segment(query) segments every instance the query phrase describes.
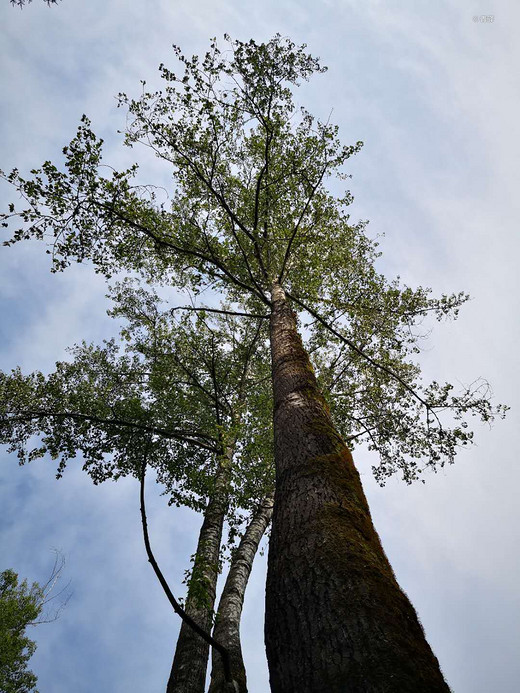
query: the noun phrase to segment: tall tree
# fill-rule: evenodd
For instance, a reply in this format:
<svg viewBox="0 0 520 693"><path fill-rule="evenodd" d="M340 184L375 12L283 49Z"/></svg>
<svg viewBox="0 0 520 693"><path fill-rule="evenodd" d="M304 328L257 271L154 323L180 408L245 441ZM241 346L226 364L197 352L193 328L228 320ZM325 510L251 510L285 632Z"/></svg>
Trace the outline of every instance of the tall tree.
<svg viewBox="0 0 520 693"><path fill-rule="evenodd" d="M227 516L232 528L240 526L242 509L254 508L272 486L270 439L262 429L263 441L255 444L262 419L269 430L269 396L263 376L265 369L265 347L261 348L262 321L248 321L242 325L230 315L217 315L212 323L200 313L191 311L178 320L176 310L162 310L157 295L133 288L129 282L116 286L114 316L125 319L124 335L125 352L120 354L114 340L101 348L83 345L72 350L74 361L58 363L56 371L46 378L38 372L25 377L19 372L0 378L2 401L0 439L16 450L22 461L49 452L60 459L60 475L68 458L81 450L85 460L84 467L96 482L137 472L144 456L166 486L171 501L203 511L204 517L189 577L185 613L207 632L211 631L220 560L223 525ZM200 693L204 692L209 644L183 620L167 690ZM240 473L233 469L234 454L240 454ZM240 613L226 613L227 621L240 620ZM245 424L242 420L245 414L256 423ZM255 552L247 555L250 570ZM34 434L40 435L42 445L35 444ZM243 671L244 665L235 657L238 670Z"/></svg>
<svg viewBox="0 0 520 693"><path fill-rule="evenodd" d="M162 92L145 92L136 100L119 97L130 113L126 144L143 142L174 167L175 187L170 199L158 200L156 189L136 184L137 166L105 178L100 167L102 147L85 117L74 140L65 150L65 171L48 162L27 181L15 170L7 178L29 203L23 211L11 206L4 223L19 216L26 224L15 230L8 244L27 238L50 239L54 271L88 258L106 275L124 269L140 273L146 280L220 291L227 300L240 302L251 313L269 315L273 389L276 485L266 599L266 643L272 690L303 692L448 691L411 604L399 588L373 525L356 469L318 384L298 330L295 311L314 320L316 353L349 350L342 377L370 371L370 379L343 385L341 392L352 399L335 412L352 416L353 436L373 435L381 454L380 479L400 468L408 481L419 476L418 458L431 468L453 461L457 448L471 441L465 418L474 414L488 422L505 409L493 406L477 386L453 396L451 385L423 385L415 358L418 336L409 328L428 313L454 317L467 297L463 294L433 298L427 289L412 290L381 276L374 267L377 252L362 223L351 224L347 211L351 193L336 197L325 183L332 176L344 178L343 165L362 145L342 146L336 127L295 106L291 92L299 81L324 70L316 59L278 35L267 43L229 41L229 51L221 53L215 41L203 59L176 54L185 72L179 76L161 65L166 85ZM374 403L386 400L391 402L379 417ZM399 452L394 465L390 449Z"/></svg>
<svg viewBox="0 0 520 693"><path fill-rule="evenodd" d="M130 321L124 336L133 338L133 348L145 358L156 393L154 399L168 410L176 411L181 389L193 408L192 397L196 393L197 411L192 416L194 422L202 417L207 419L220 448L193 563L186 602L186 612L207 631L211 630L219 569L222 532L225 516L233 526L237 521L237 510L254 506L270 490L272 453L269 448L269 397L264 377L266 356L265 343L265 322L261 317L240 324L239 319L229 314L206 314L187 306L179 308L189 314L176 321L177 310L159 313L157 295L131 289L129 285L121 284L118 291L117 307L112 313ZM182 622L167 689L169 693L204 693L209 646L187 623ZM231 613L225 604L226 617L238 629L241 612ZM244 667L240 651L233 659L235 668L242 673ZM241 474L234 472L235 460L241 457ZM246 557L250 571L255 552ZM259 430L263 421L267 431ZM230 570L238 559L234 558Z"/></svg>

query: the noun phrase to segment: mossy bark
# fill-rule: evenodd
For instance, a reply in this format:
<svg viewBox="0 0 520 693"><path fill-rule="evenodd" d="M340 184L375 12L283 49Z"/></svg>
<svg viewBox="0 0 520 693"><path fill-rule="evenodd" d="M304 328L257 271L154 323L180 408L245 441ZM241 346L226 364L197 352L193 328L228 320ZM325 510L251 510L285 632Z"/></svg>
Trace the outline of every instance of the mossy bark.
<svg viewBox="0 0 520 693"><path fill-rule="evenodd" d="M219 559L223 525L228 505L230 469L233 453L232 449L228 448L220 463L215 481L214 492L208 502L199 536L191 580L189 585L185 608L187 614L209 633L213 622L213 613L219 569ZM167 688L167 693L204 693L207 667L209 656L209 645L183 621L179 634Z"/></svg>
<svg viewBox="0 0 520 693"><path fill-rule="evenodd" d="M276 476L276 492L269 553L266 599L266 644L272 693L446 693L450 690L443 677L410 601L398 585L373 525L359 476L347 447L334 428L327 405L319 391L309 359L297 332L296 321L281 286L275 283L272 292L271 339L274 397L274 429Z"/></svg>
<svg viewBox="0 0 520 693"><path fill-rule="evenodd" d="M226 582L219 603L213 635L215 639L227 648L230 653L233 677L238 685L238 693L247 693L247 685L246 674L242 653L240 637L240 622L246 589L254 560L258 547L272 516L273 498L267 498L261 503L250 522L233 557ZM225 681L222 660L218 652L213 651L211 681L208 693L222 693L225 689Z"/></svg>

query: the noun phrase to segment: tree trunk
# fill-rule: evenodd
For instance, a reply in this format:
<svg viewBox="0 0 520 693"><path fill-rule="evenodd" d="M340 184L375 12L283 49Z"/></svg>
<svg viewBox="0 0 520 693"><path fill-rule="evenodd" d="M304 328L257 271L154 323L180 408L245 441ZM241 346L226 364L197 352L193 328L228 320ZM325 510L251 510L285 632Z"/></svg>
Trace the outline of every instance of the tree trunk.
<svg viewBox="0 0 520 693"><path fill-rule="evenodd" d="M191 580L189 585L185 608L186 612L205 630L211 632L214 606L219 568L219 556L223 524L228 505L230 466L233 454L232 448L227 448L226 457L221 462L216 475L214 492L208 502L199 536ZM207 667L209 655L209 645L183 621L180 630L166 693L204 693Z"/></svg>
<svg viewBox="0 0 520 693"><path fill-rule="evenodd" d="M274 396L274 431L276 474L275 502L269 552L266 598L266 644L272 693L445 693L450 690L443 678L438 663L427 642L413 607L399 586L372 523L368 505L351 454L333 426L328 407L318 388L311 364L297 332L295 317L279 284L275 283L272 291L271 340Z"/></svg>
<svg viewBox="0 0 520 693"><path fill-rule="evenodd" d="M232 671L234 679L238 684L238 693L247 693L246 673L242 655L240 636L240 622L245 593L255 556L260 542L271 519L273 506L273 498L266 498L254 514L233 557L227 579L220 599L213 637L230 651ZM211 682L208 693L223 693L225 682L221 657L218 652L212 651L212 665Z"/></svg>

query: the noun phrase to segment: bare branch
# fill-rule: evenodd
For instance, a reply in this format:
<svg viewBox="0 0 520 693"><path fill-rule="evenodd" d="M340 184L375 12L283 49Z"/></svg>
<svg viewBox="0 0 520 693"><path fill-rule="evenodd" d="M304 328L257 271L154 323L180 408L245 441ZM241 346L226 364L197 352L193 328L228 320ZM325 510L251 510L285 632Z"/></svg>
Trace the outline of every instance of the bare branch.
<svg viewBox="0 0 520 693"><path fill-rule="evenodd" d="M62 552L57 549L53 549L55 556L53 567L50 575L47 581L42 585L40 585L41 596L40 609L43 609L47 604L63 595L70 585L70 580L59 592L54 593L56 587L62 576L61 575L65 565L65 558ZM65 598L56 608L52 614L46 613L43 617L29 623L28 625L34 626L46 623L55 622L59 617L61 613L68 603L72 595L68 594Z"/></svg>
<svg viewBox="0 0 520 693"><path fill-rule="evenodd" d="M147 462L145 457L142 465L140 479L140 508L144 542L148 559L172 607L182 620L212 647L218 651L222 658L226 681L233 686L234 682L232 675L229 651L196 623L184 610L174 596L156 560L152 550L149 537L146 511L145 504L145 475Z"/></svg>

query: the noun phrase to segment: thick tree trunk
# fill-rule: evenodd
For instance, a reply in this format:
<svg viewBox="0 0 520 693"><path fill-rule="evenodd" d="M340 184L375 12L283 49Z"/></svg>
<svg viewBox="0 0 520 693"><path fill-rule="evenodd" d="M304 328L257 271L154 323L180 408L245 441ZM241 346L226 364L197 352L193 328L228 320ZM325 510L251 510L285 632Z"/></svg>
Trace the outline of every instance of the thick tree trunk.
<svg viewBox="0 0 520 693"><path fill-rule="evenodd" d="M368 505L350 453L333 426L326 402L319 392L311 364L297 332L295 317L280 286L275 284L272 291L271 341L274 395L274 428L276 475L276 493L269 553L266 595L266 644L272 693L445 693L449 691L412 605L399 587L372 523Z"/></svg>
<svg viewBox="0 0 520 693"><path fill-rule="evenodd" d="M208 502L198 540L193 570L193 576L188 589L185 610L205 631L211 632L214 606L219 568L219 556L223 524L228 504L230 467L233 453L232 449L228 448L226 458L222 460L217 473L214 492ZM181 626L167 688L167 693L204 693L207 667L209 655L209 645L183 621ZM201 601L201 586L205 600Z"/></svg>
<svg viewBox="0 0 520 693"><path fill-rule="evenodd" d="M247 693L246 673L242 655L240 636L240 622L245 593L255 556L260 542L271 519L273 506L273 498L267 498L262 503L253 516L233 557L227 579L220 599L213 637L227 648L230 653L233 676L238 685L238 693ZM224 691L225 680L221 657L218 652L212 651L212 669L209 693L220 693Z"/></svg>

